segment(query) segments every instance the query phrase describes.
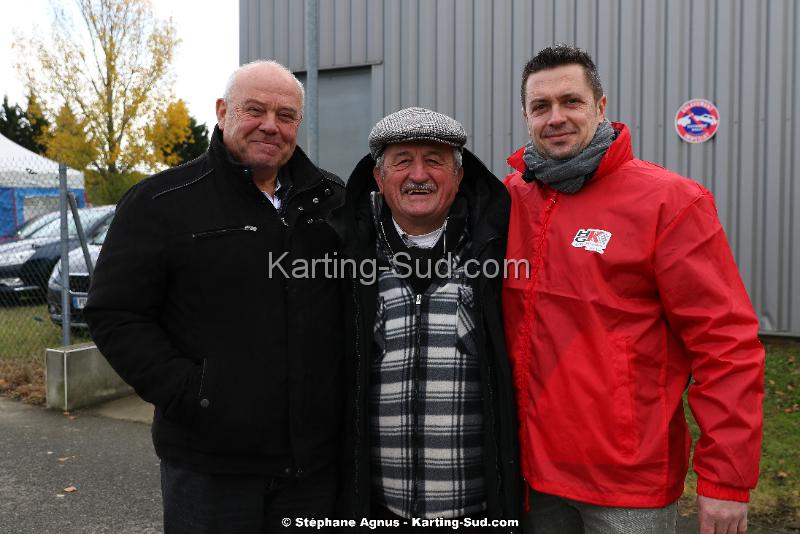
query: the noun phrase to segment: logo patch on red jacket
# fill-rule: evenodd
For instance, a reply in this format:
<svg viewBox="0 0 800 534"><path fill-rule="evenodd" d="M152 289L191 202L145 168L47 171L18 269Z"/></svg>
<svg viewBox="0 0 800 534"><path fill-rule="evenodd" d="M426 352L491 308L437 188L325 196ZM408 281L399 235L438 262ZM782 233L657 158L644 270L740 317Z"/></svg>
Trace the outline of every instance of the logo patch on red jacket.
<svg viewBox="0 0 800 534"><path fill-rule="evenodd" d="M601 254L603 254L613 234L605 230L589 228L591 229L579 229L576 234L572 242L572 246L578 248L584 248L587 250Z"/></svg>

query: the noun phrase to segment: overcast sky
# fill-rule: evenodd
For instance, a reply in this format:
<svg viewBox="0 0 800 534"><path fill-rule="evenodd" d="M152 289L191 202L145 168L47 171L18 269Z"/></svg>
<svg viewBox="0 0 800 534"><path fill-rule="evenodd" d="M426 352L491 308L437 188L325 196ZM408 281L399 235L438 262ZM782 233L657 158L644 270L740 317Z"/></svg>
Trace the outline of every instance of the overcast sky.
<svg viewBox="0 0 800 534"><path fill-rule="evenodd" d="M175 77L174 92L175 96L187 102L191 114L201 123L206 123L210 132L215 122L214 101L222 94L227 77L238 65L238 0L151 0L157 17L162 18L173 17L177 35L181 40L173 65ZM11 48L16 28L28 36L34 32L48 32L52 25L50 1L69 2L73 0L23 0L3 3L0 19L0 99L7 94L10 102L26 106L25 90L14 68L16 58Z"/></svg>

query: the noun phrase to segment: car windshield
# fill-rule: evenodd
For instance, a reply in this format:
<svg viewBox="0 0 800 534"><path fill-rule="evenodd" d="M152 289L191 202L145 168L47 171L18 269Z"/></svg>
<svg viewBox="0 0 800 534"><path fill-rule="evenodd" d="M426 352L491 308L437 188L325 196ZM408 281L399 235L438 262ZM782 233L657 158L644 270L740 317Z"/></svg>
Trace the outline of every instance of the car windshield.
<svg viewBox="0 0 800 534"><path fill-rule="evenodd" d="M110 224L104 224L99 230L96 236L91 241L91 243L97 245L101 245L104 243Z"/></svg>
<svg viewBox="0 0 800 534"><path fill-rule="evenodd" d="M35 217L24 222L15 232L15 237L22 239L27 238L43 226L52 221L58 217L58 212L50 212Z"/></svg>
<svg viewBox="0 0 800 534"><path fill-rule="evenodd" d="M78 212L84 231L86 231L99 220L108 216L110 212L108 210L86 209L79 209ZM34 231L29 237L33 238L56 237L60 236L60 217L58 217ZM68 231L71 238L77 237L77 232L73 218L70 211L68 214Z"/></svg>

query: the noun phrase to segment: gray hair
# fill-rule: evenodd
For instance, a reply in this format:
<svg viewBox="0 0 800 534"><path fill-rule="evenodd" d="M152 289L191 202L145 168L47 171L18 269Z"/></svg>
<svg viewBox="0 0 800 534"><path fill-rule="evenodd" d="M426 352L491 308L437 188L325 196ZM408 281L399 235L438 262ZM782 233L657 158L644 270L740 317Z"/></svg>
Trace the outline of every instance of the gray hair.
<svg viewBox="0 0 800 534"><path fill-rule="evenodd" d="M241 71L255 65L267 65L272 66L291 77L297 85L301 98L301 110L304 104L305 94L303 83L294 75L292 71L277 61L269 59L270 60L256 60L242 65L233 72L229 77L226 83L223 95L223 100L228 104L230 101L231 92L237 76Z"/></svg>
<svg viewBox="0 0 800 534"><path fill-rule="evenodd" d="M462 152L460 148L453 147L454 167L453 171L454 175L462 166ZM379 169L381 173L381 176L384 176L384 169L383 165L385 152L381 152L376 161L375 167Z"/></svg>

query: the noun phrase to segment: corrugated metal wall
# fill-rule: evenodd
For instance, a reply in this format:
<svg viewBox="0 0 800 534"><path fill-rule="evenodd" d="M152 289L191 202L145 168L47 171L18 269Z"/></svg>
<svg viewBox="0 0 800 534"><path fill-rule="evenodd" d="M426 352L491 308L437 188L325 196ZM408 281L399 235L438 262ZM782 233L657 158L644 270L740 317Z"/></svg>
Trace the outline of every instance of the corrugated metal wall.
<svg viewBox="0 0 800 534"><path fill-rule="evenodd" d="M714 192L721 218L764 331L800 333L800 217L792 208L800 206L800 125L796 115L800 109L800 38L800 3L789 0L320 0L320 68L372 65L372 120L409 105L421 105L455 116L471 134L469 145L499 176L506 172L505 157L527 140L519 103L520 72L526 60L541 48L555 42L574 43L590 52L598 65L608 99L607 116L631 126L635 154L698 180ZM297 71L304 70L303 3L297 0L240 0L240 61L272 56ZM679 105L692 98L708 98L720 109L720 127L714 139L693 146L678 139L672 122Z"/></svg>

